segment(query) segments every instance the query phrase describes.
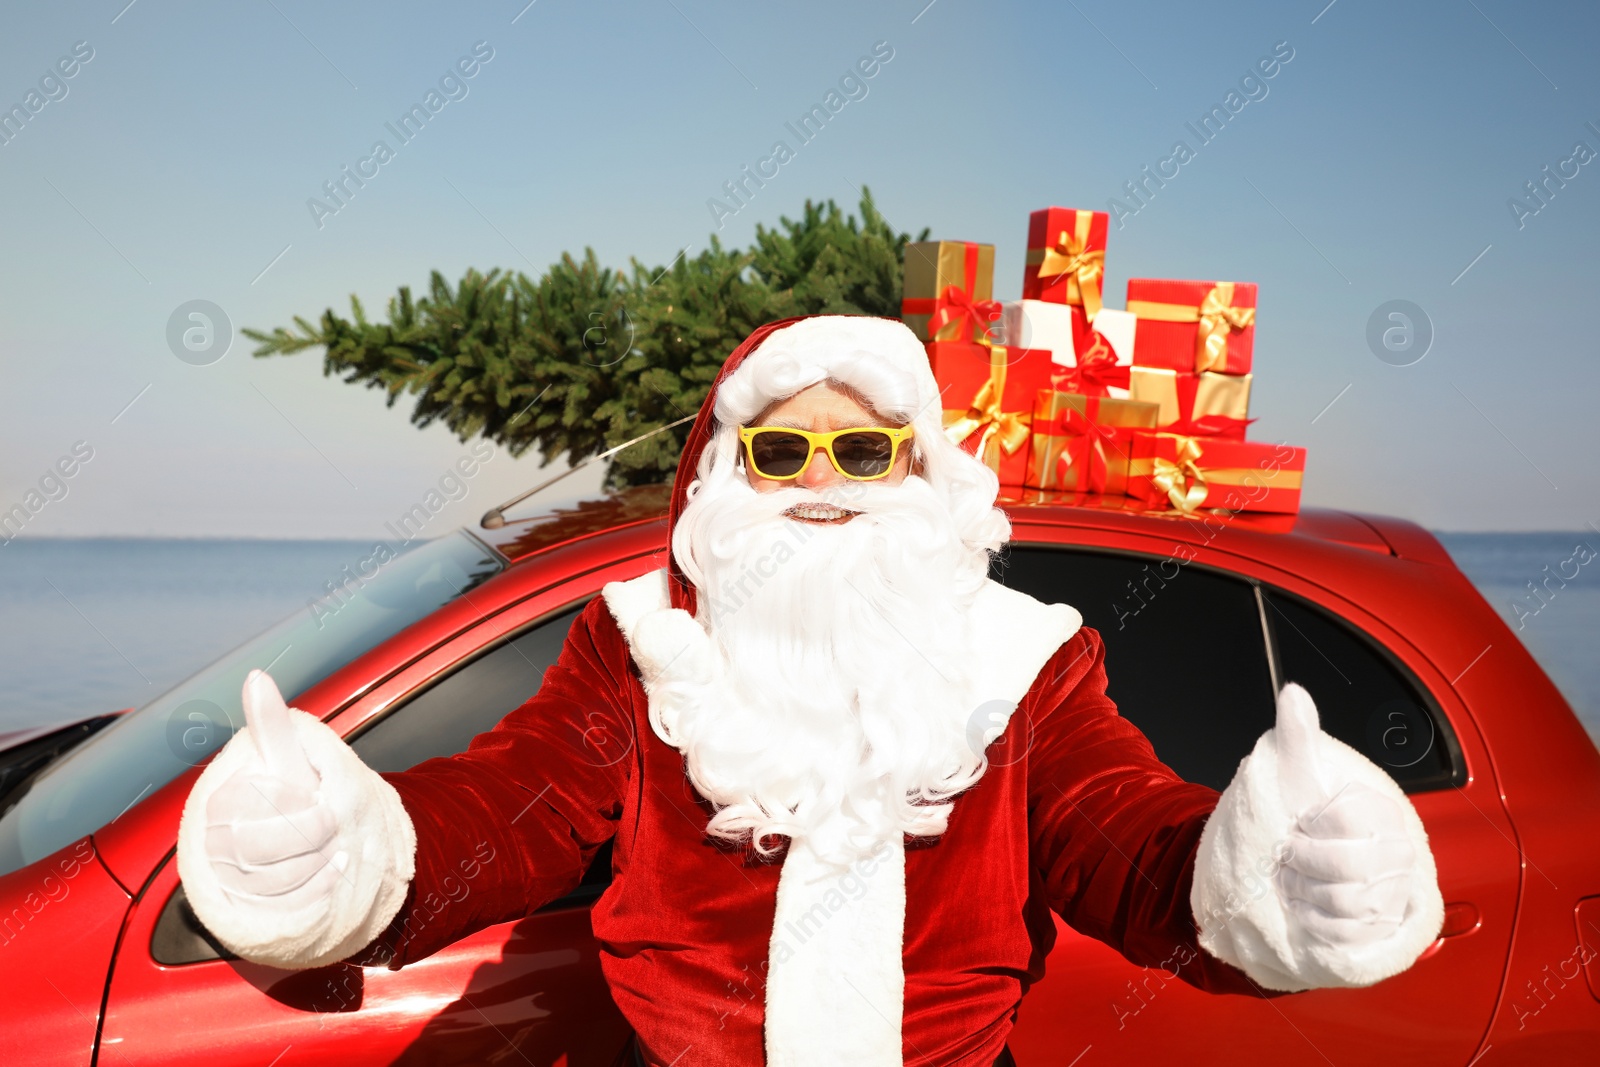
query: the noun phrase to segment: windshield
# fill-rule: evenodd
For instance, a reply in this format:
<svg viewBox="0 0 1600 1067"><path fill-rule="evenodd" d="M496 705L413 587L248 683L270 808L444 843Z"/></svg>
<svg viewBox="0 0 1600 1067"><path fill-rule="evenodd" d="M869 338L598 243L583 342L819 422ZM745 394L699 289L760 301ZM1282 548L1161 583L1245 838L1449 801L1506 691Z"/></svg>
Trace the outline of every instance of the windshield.
<svg viewBox="0 0 1600 1067"><path fill-rule="evenodd" d="M499 571L504 564L474 538L462 531L377 562L371 557L330 581L327 594L83 743L46 770L0 820L0 874L11 873L114 821L132 806L220 748L243 723L241 692L244 678L252 668L267 669L289 701L356 658Z"/></svg>

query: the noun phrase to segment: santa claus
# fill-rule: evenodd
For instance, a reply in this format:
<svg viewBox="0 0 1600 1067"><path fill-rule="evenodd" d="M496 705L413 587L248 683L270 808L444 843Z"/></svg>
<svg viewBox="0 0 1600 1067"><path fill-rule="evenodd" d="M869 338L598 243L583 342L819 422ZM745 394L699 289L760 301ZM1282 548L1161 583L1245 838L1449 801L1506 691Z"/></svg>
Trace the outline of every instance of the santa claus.
<svg viewBox="0 0 1600 1067"><path fill-rule="evenodd" d="M1426 836L1413 808L1385 772L1319 730L1312 700L1294 684L1281 691L1277 718L1223 793L1180 780L1106 698L1102 640L1069 605L1046 605L987 579L990 557L1009 537L993 473L944 437L939 393L920 342L895 320L828 315L762 326L727 359L687 439L670 507L671 553L667 568L607 588L578 618L537 694L459 755L380 777L319 721L286 707L269 677L257 671L245 684L247 724L198 780L184 811L177 862L195 912L220 941L247 960L293 969L345 960L401 967L480 927L521 917L574 887L603 843L614 840L613 881L591 912L613 998L636 1031L638 1061L654 1065L984 1065L1011 1062L1004 1047L1023 993L1039 978L1054 935L1050 911L1145 966L1181 960L1185 980L1220 994L1368 985L1406 969L1439 933L1443 910ZM991 763L984 752L1003 733L1013 755Z"/></svg>

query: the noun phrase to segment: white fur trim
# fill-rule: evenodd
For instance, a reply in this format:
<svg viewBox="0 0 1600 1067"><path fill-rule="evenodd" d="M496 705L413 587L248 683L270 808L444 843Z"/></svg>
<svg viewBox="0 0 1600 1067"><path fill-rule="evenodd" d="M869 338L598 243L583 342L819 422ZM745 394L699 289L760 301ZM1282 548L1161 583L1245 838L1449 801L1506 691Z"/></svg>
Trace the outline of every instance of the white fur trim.
<svg viewBox="0 0 1600 1067"><path fill-rule="evenodd" d="M708 634L686 610L671 608L667 570L663 568L626 581L606 583L601 594L628 643L648 697L654 690L657 679L670 667L674 675L704 682L711 678L714 650ZM666 743L677 748L674 713L650 700L649 718L654 732Z"/></svg>
<svg viewBox="0 0 1600 1067"><path fill-rule="evenodd" d="M1066 604L1045 604L1026 594L988 580L976 596L972 609L977 644L973 687L978 701L999 699L1018 704L1033 684L1044 664L1083 625L1080 612Z"/></svg>
<svg viewBox="0 0 1600 1067"><path fill-rule="evenodd" d="M320 797L331 806L339 830L328 851L344 851L351 859L330 897L288 911L280 906L254 904L226 894L213 871L206 852L207 807L212 794L232 776L258 758L247 727L234 736L200 776L186 802L180 822L177 856L179 875L197 917L220 942L240 957L264 965L289 969L312 968L339 961L365 948L385 929L403 904L414 870L416 845L414 827L394 788L364 764L334 731L307 713L290 708L297 739L321 780Z"/></svg>
<svg viewBox="0 0 1600 1067"><path fill-rule="evenodd" d="M1400 927L1385 941L1357 949L1314 940L1279 900L1276 852L1289 835L1294 819L1281 798L1276 730L1268 730L1243 762L1202 832L1191 895L1191 907L1200 931L1200 945L1213 955L1239 968L1261 986L1282 992L1314 988L1367 986L1406 970L1437 937L1444 915L1434 861L1423 824L1403 792L1387 774L1352 748L1325 733L1319 733L1318 761L1332 780L1360 782L1398 803L1416 856L1410 900Z"/></svg>
<svg viewBox="0 0 1600 1067"><path fill-rule="evenodd" d="M662 672L670 666L678 677L688 674L702 681L710 670L711 642L706 632L686 610L671 609L667 571L663 568L628 581L608 583L602 590L603 599L626 637L648 693Z"/></svg>
<svg viewBox="0 0 1600 1067"><path fill-rule="evenodd" d="M791 844L779 878L767 976L766 1015L766 1060L773 1067L900 1067L904 1000L903 943L905 916L905 861L903 841L898 835L845 872L824 862L803 842ZM985 744L997 737L1047 661L1081 625L1080 613L1065 605L1046 605L1025 594L987 581L971 606L977 640L969 699L971 708L992 706ZM711 637L686 611L670 608L665 569L625 582L608 583L602 593L639 666L647 694L664 674L699 676L711 670ZM673 744L673 722L663 721L652 700L651 725L666 743Z"/></svg>
<svg viewBox="0 0 1600 1067"><path fill-rule="evenodd" d="M667 568L659 568L630 580L609 582L603 587L602 596L612 616L625 636L630 636L644 614L664 609L671 603Z"/></svg>
<svg viewBox="0 0 1600 1067"><path fill-rule="evenodd" d="M805 843L791 845L780 874L767 975L765 1039L768 1067L897 1067L901 1064L904 979L902 956L906 899L904 846L898 836L844 871L819 859Z"/></svg>
<svg viewBox="0 0 1600 1067"><path fill-rule="evenodd" d="M923 342L899 320L853 315L824 315L805 318L771 333L730 375L718 389L715 411L719 424L736 425L755 416L773 397L760 397L760 406L752 410L732 410L730 398L739 392L736 383L751 376L760 365L784 367L780 378L795 392L822 381L839 358L870 352L872 359L888 365L914 382L916 411L925 417L932 412L932 425L939 425L939 392Z"/></svg>

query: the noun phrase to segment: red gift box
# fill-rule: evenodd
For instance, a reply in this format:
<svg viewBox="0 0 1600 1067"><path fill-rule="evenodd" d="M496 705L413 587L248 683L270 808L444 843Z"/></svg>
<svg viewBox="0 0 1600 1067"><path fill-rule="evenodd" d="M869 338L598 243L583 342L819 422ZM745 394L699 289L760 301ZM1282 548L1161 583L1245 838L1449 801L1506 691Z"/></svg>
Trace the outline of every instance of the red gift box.
<svg viewBox="0 0 1600 1067"><path fill-rule="evenodd" d="M1127 494L1151 506L1164 505L1184 514L1200 509L1294 514L1299 510L1306 453L1304 448L1266 442L1235 441L1147 431L1134 431L1127 487Z"/></svg>
<svg viewBox="0 0 1600 1067"><path fill-rule="evenodd" d="M1133 365L1163 368L1187 373L1214 372L1241 375L1251 372L1258 286L1245 282L1182 281L1135 278L1128 281L1127 310L1138 316Z"/></svg>
<svg viewBox="0 0 1600 1067"><path fill-rule="evenodd" d="M1023 488L1012 492L1006 499L1037 505L1068 506L1078 508L1096 508L1130 514L1140 514L1148 510L1142 503L1124 494L1101 494L1061 490ZM1164 515L1170 514L1170 510L1164 507L1157 512Z"/></svg>
<svg viewBox="0 0 1600 1067"><path fill-rule="evenodd" d="M922 341L984 341L991 330L998 331L1002 305L992 298L994 245L971 242L938 241L909 243L905 248L901 318Z"/></svg>
<svg viewBox="0 0 1600 1067"><path fill-rule="evenodd" d="M1136 428L1154 428L1156 416L1156 404L1043 390L1036 395L1028 469L1024 485L1029 488L1120 495L1126 491L1132 436Z"/></svg>
<svg viewBox="0 0 1600 1067"><path fill-rule="evenodd" d="M1027 471L1029 430L1037 391L1050 388L1052 371L1057 370L1047 350L985 345L963 342L933 342L926 345L936 381L940 387L946 436L985 462L998 475L1002 484L1020 486Z"/></svg>
<svg viewBox="0 0 1600 1067"><path fill-rule="evenodd" d="M1050 207L1030 214L1025 273L1022 294L1023 299L1038 299L1083 308L1081 326L1077 315L1073 321L1082 333L1101 308L1105 250L1107 246L1109 215L1104 212Z"/></svg>

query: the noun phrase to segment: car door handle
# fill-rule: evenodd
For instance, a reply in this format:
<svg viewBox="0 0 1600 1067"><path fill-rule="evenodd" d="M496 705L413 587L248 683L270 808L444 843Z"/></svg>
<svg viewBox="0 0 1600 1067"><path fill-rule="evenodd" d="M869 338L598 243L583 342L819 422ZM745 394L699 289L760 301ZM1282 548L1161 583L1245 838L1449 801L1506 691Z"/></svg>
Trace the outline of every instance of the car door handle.
<svg viewBox="0 0 1600 1067"><path fill-rule="evenodd" d="M1457 902L1445 904L1443 922L1437 939L1418 956L1418 961L1427 959L1439 952L1447 939L1462 936L1472 932L1481 926L1481 915L1475 905L1468 902Z"/></svg>
<svg viewBox="0 0 1600 1067"><path fill-rule="evenodd" d="M1441 940L1467 934L1481 927L1481 915L1474 904L1466 902L1456 902L1445 905L1443 922L1439 936Z"/></svg>

